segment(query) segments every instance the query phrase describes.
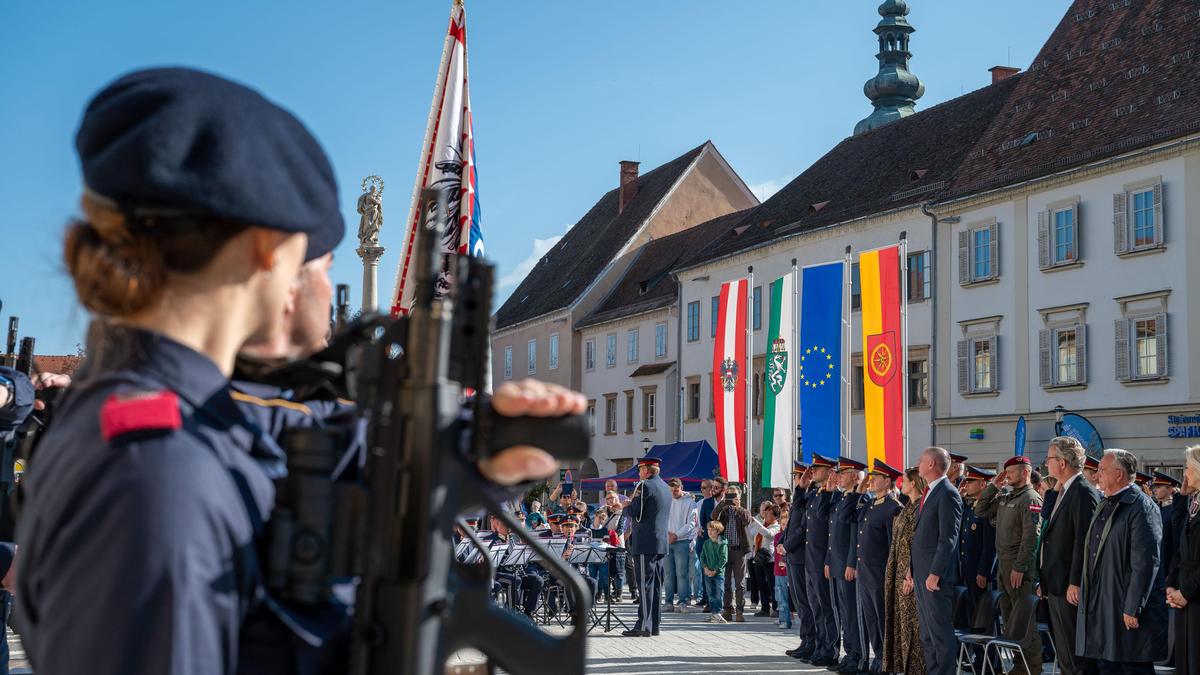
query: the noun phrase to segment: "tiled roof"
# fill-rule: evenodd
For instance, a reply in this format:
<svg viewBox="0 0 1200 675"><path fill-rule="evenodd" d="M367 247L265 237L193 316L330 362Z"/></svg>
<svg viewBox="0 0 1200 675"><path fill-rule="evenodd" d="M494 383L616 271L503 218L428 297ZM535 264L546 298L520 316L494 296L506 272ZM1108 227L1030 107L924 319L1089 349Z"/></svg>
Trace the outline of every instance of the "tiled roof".
<svg viewBox="0 0 1200 675"><path fill-rule="evenodd" d="M36 372L63 374L72 375L82 363L82 357L77 355L34 355L34 367Z"/></svg>
<svg viewBox="0 0 1200 675"><path fill-rule="evenodd" d="M633 254L636 258L610 293L588 316L578 323L576 327L583 327L671 305L676 301L678 285L669 272L686 261L742 219L749 209L722 216L674 234L648 242Z"/></svg>
<svg viewBox="0 0 1200 675"><path fill-rule="evenodd" d="M766 202L746 212L746 216L688 262L696 264L741 251L786 235L808 231L860 217L928 201L944 194L963 160L1025 76L1017 75L861 135L845 139Z"/></svg>
<svg viewBox="0 0 1200 675"><path fill-rule="evenodd" d="M618 213L618 188L608 191L536 265L496 313L496 328L503 328L570 306L628 242L685 171L711 142L707 142L675 159L639 176L637 194L622 213Z"/></svg>
<svg viewBox="0 0 1200 675"><path fill-rule="evenodd" d="M974 147L952 185L953 195L964 195L1019 182L1200 131L1200 86L1200 3L1176 0L1075 0L985 134Z"/></svg>

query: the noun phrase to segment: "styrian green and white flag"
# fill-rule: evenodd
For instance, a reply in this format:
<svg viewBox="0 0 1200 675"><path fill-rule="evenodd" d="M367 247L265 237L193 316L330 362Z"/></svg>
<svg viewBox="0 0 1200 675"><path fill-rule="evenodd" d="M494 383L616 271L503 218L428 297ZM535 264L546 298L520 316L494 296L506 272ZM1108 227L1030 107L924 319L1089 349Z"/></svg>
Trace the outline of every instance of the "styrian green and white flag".
<svg viewBox="0 0 1200 675"><path fill-rule="evenodd" d="M791 475L793 463L793 440L796 434L797 406L794 369L798 366L794 353L795 303L794 293L795 275L794 271L774 281L770 287L770 312L768 342L766 348L766 370L765 411L763 445L762 488L788 488L792 486Z"/></svg>

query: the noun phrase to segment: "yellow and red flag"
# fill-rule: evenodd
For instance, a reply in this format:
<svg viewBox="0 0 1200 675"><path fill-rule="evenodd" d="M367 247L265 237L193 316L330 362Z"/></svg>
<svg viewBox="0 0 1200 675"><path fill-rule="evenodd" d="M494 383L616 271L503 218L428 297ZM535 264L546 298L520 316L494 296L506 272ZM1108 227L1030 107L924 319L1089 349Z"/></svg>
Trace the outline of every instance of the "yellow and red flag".
<svg viewBox="0 0 1200 675"><path fill-rule="evenodd" d="M905 384L903 374L906 349L901 316L900 267L900 246L893 246L863 253L859 255L864 374L863 390L868 467L876 458L894 467L905 467L904 446L904 404Z"/></svg>

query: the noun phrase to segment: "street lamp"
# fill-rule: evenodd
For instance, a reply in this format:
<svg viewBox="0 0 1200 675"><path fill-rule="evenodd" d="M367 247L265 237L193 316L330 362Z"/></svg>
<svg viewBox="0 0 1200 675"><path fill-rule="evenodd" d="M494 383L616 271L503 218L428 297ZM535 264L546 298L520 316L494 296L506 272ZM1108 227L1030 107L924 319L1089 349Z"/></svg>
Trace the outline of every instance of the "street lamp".
<svg viewBox="0 0 1200 675"><path fill-rule="evenodd" d="M644 455L648 452L652 444L652 440L646 437L641 440L643 455Z"/></svg>

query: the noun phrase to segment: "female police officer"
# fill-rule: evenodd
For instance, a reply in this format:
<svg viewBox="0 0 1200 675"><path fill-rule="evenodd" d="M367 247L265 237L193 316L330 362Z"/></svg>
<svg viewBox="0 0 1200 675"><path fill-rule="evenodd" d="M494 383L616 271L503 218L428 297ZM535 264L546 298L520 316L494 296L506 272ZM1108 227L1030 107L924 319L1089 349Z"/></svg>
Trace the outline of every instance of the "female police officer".
<svg viewBox="0 0 1200 675"><path fill-rule="evenodd" d="M198 71L158 68L129 74L108 86L88 104L77 139L85 186L82 220L68 226L64 258L80 299L101 326L90 334L85 375L68 390L27 474L28 505L20 524L21 562L17 596L24 616L26 649L39 672L155 673L316 672L324 665L300 660L263 590L255 543L274 498L270 474L278 468L279 448L243 416L229 395L228 378L241 345L276 332L289 288L305 260L318 258L334 248L344 231L332 169L319 145L295 117L246 87ZM583 411L582 396L532 383L497 397L501 413L553 415ZM532 447L502 453L484 473L512 482L553 472L553 459Z"/></svg>

